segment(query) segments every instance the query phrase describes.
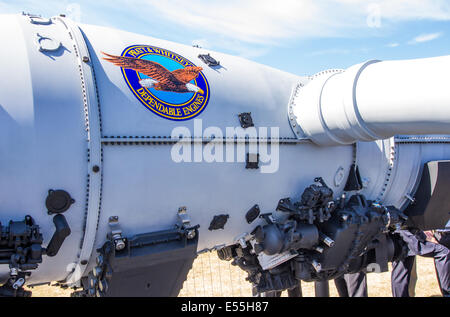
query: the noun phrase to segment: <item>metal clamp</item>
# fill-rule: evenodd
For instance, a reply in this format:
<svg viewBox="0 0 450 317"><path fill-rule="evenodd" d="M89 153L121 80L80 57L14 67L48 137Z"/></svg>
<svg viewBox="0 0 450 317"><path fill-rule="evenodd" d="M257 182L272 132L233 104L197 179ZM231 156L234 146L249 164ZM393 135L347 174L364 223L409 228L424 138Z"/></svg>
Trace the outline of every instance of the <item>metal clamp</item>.
<svg viewBox="0 0 450 317"><path fill-rule="evenodd" d="M28 18L31 24L44 25L48 25L52 24L52 23L51 19L47 18L43 18L39 16L37 16L29 15Z"/></svg>
<svg viewBox="0 0 450 317"><path fill-rule="evenodd" d="M53 40L52 38L45 36L41 35L38 33L36 33L36 43L40 52L52 52L56 51L60 49L62 45L61 42Z"/></svg>
<svg viewBox="0 0 450 317"><path fill-rule="evenodd" d="M119 222L119 217L117 216L113 216L109 218L109 224L111 231L110 236L112 241L114 241L115 249L116 251L120 251L124 249L126 246L126 241L127 240L122 237L122 230L120 229Z"/></svg>
<svg viewBox="0 0 450 317"><path fill-rule="evenodd" d="M187 230L187 238L190 240L194 239L196 235L196 229L194 228L190 228L191 226L191 220L188 214L187 213L187 207L183 207L185 206L178 208L178 217L181 223L181 228Z"/></svg>

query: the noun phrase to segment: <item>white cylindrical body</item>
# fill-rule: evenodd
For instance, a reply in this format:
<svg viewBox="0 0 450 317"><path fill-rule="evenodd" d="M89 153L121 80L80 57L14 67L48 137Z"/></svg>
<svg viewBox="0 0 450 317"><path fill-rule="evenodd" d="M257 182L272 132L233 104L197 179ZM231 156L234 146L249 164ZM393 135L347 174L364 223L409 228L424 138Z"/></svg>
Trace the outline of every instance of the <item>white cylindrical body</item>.
<svg viewBox="0 0 450 317"><path fill-rule="evenodd" d="M294 113L298 122L306 136L310 137L315 143L323 145L350 144L356 141L370 141L389 138L395 135L404 134L450 134L450 91L446 87L450 79L450 56L439 57L415 60L399 61L374 61L354 66L345 71L320 74L302 89L295 101Z"/></svg>
<svg viewBox="0 0 450 317"><path fill-rule="evenodd" d="M192 225L200 225L198 251L209 250L235 243L243 234L251 232L263 220L257 220L250 225L245 220L246 212L257 203L263 213L273 213L280 199L288 197L298 198L316 177L322 177L338 198L342 195L351 165L357 160L363 180L367 198L402 207L408 203L407 195L414 191L423 163L430 160L450 159L450 139L446 136L425 139L408 137L348 145L359 138L345 136L352 127L350 123L339 128L346 131L335 147L321 147L306 139L300 140L291 127L288 114L292 88L299 84L306 85L309 80L236 57L107 28L76 24L59 16L49 22L24 16L0 16L0 57L2 81L0 89L0 221L4 225L10 220L19 220L30 214L41 228L46 247L54 231L53 218L46 213L45 202L49 189L64 189L76 200L64 215L72 231L55 258L46 257L29 279L30 284L72 278L74 282L94 267L97 248L102 246L110 229L108 222L110 217L117 216L123 235L127 237L171 228L179 222L177 214L180 207L186 207ZM144 44L174 52L203 68L202 72L209 84L209 104L195 120L177 121L164 119L143 106L127 85L121 68L103 59L102 52L119 56L127 47ZM209 143L208 127L224 133L215 141L222 141L223 161L229 148L249 154L251 150L245 139L226 138L226 129L240 127L238 114L250 112L259 135L249 143L261 142L272 135L272 127L279 130L280 143L270 162L264 162L264 153L258 148L261 157L260 170L246 169L246 161L215 162L175 162L172 155L174 129L184 127L203 143ZM399 120L400 112L387 112L393 103L384 104L385 99L376 101L375 96L390 86L371 79L389 72L387 77L402 76L403 67L394 70L384 69L383 63L367 66L367 80L363 71L359 90L368 96L361 96L363 121L371 121L367 128L384 139L383 127L371 107L381 107L380 120L385 120L387 130ZM448 122L448 112L439 112L442 121L434 122L432 114L439 110L424 107L410 112L413 122L423 115L429 124L415 128L411 125L396 131L413 134L442 131L442 122ZM433 87L427 81L427 70L424 66L425 75L417 74L427 86L419 92L431 102L448 95L443 83ZM229 219L223 230L208 230L214 215L229 214ZM220 62L221 67L209 67L198 56L208 53ZM396 101L408 100L408 91L399 88L393 97ZM337 83L326 87L332 95L338 95L340 85L336 74ZM298 92L300 96L323 78L319 76ZM0 264L0 274L3 280L8 277L9 267ZM443 58L429 61L445 66L449 58ZM330 124L331 134L339 134L338 124ZM273 162L274 168L269 174L261 171ZM307 132L311 125L303 121L300 128ZM344 85L346 94L351 96L352 90ZM324 115L329 121L335 116L331 113ZM407 63L422 65L427 60ZM311 134L312 141L323 142ZM270 135L260 135L267 129Z"/></svg>

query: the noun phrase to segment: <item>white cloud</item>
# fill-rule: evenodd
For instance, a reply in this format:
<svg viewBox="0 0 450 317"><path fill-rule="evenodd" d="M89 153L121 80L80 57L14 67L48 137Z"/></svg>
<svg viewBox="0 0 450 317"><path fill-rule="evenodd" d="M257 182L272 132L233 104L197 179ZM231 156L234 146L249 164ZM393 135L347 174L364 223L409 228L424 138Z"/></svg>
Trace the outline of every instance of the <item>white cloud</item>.
<svg viewBox="0 0 450 317"><path fill-rule="evenodd" d="M16 13L20 13L20 11L18 11L12 6L6 3L1 3L0 1L0 13L5 14Z"/></svg>
<svg viewBox="0 0 450 317"><path fill-rule="evenodd" d="M12 1L0 0L0 13L25 10L30 12L47 15L55 15L63 12L84 23L91 23L125 29L150 35L188 44L193 43L209 49L215 49L251 58L263 55L272 47L288 47L290 42L310 38L333 37L366 37L371 34L378 36L397 22L428 19L426 20L450 21L450 0L320 0L284 0L280 1L266 0L163 0L127 0L115 1L99 0L95 1L83 0L18 0ZM323 56L327 51L314 53ZM336 54L348 54L341 50ZM396 43L391 43L390 47L396 47Z"/></svg>
<svg viewBox="0 0 450 317"><path fill-rule="evenodd" d="M395 48L400 46L400 44L398 43L391 43L385 46L388 46L386 47Z"/></svg>
<svg viewBox="0 0 450 317"><path fill-rule="evenodd" d="M0 0L0 12L15 9L26 9L40 11L71 11L72 15L80 16L82 7L83 13L91 17L95 14L100 20L110 9L117 13L151 22L156 21L167 22L191 33L198 33L200 38L206 38L202 34L213 34L220 37L242 41L249 43L270 44L287 39L296 39L318 37L353 36L366 33L371 28L380 28L395 22L420 19L439 20L450 20L450 0L334 0L284 0L280 1L266 0L163 0L130 0L112 1L100 0L93 2L86 0L20 0L10 1Z"/></svg>
<svg viewBox="0 0 450 317"><path fill-rule="evenodd" d="M77 3L70 3L66 6L65 11L66 13L69 18L77 22L81 22L82 18L82 11L81 6Z"/></svg>
<svg viewBox="0 0 450 317"><path fill-rule="evenodd" d="M244 2L237 0L220 1L206 0L170 0L166 1L156 0L128 0L141 10L152 16L156 15L173 23L194 30L213 33L217 35L250 43L273 43L277 41L293 38L327 37L340 36L352 36L371 27L381 28L385 23L419 19L442 20L450 20L450 1L444 0L373 0L369 2L365 0L286 0L274 2L273 0L248 0Z"/></svg>
<svg viewBox="0 0 450 317"><path fill-rule="evenodd" d="M307 56L312 57L316 56L331 55L345 55L351 53L351 50L346 49L332 48L333 49L329 49L311 52L312 53L307 54Z"/></svg>
<svg viewBox="0 0 450 317"><path fill-rule="evenodd" d="M417 44L432 41L442 37L443 33L441 31L440 33L422 34L416 37L407 44Z"/></svg>

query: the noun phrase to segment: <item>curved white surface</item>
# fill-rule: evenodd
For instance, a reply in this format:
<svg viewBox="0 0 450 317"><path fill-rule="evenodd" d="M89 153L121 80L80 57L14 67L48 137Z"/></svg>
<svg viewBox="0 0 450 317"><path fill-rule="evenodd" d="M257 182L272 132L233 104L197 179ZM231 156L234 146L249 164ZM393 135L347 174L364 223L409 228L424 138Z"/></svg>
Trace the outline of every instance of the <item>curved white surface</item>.
<svg viewBox="0 0 450 317"><path fill-rule="evenodd" d="M52 219L45 211L45 199L49 189L65 189L77 201L65 214L72 231L55 258L45 258L29 280L31 284L65 279L74 267L82 265L81 274L93 266L97 248L105 243L109 217L117 215L124 237L167 229L176 225L178 207L186 206L192 225L201 224L198 251L234 243L239 236L254 229L258 222L248 225L245 219L246 212L257 203L264 213L274 212L279 200L287 197L298 198L315 177L322 176L338 197L342 194L346 177L355 159L365 180L364 194L369 198L401 207L406 203L405 193L412 193L422 165L427 160L450 159L450 143L428 144L397 144L394 139L351 145L355 140L369 139L362 128L345 116L347 104L351 105L352 87L358 67L341 74L333 73L318 76L299 92L298 100L310 100L314 111L298 113L301 127L316 143L339 145L324 148L309 142L300 142L290 127L287 107L292 89L298 82L306 84L309 80L235 57L112 29L75 24L63 18L52 19L52 24L32 24L27 16L1 16L0 24L0 40L8 45L0 47L0 60L9 62L2 65L4 80L0 86L0 221L20 220L28 214L35 218L44 235L44 246L48 243L54 231ZM119 68L100 58L100 50L119 55L125 47L135 44L153 45L173 51L202 66L211 87L211 100L206 110L199 116L205 128L212 126L222 129L239 126L238 113L251 112L256 127L279 128L281 138L287 141L279 147L279 169L271 174L245 169L245 162L225 163L176 163L171 158L171 144L137 142L139 138L168 136L176 126L186 126L194 136L193 121L177 123L160 118L142 106L129 90ZM397 131L412 133L414 125L398 125L401 115L392 110L387 96L377 96L384 90L389 93L389 82L378 82L379 77L391 77L392 85L400 79L410 62L370 64L363 72L358 83L357 97L365 128L382 137ZM41 52L36 44L36 33L43 34L62 44L62 48L54 52ZM228 214L230 218L224 230L208 231L209 223L217 214ZM209 53L221 61L222 69L210 68L199 60L199 53ZM395 90L402 94L391 101L406 106L412 97L402 85ZM441 117L435 126L436 131L446 130L440 123L447 118L447 110L437 111ZM430 60L435 72L440 62L447 66L448 58ZM111 142L111 137L134 137L122 144ZM318 91L323 94L324 108L318 113L320 99L313 94ZM0 277L7 277L8 267L0 264ZM434 114L425 115L428 128L433 125ZM420 114L419 110L408 115L407 119L414 122ZM446 93L436 94L436 105L447 97ZM423 86L434 94L441 86ZM416 134L429 131L417 123ZM235 151L243 144L230 141ZM91 172L94 165L100 166L100 173ZM434 101L424 89L421 96ZM81 62L84 54L89 55L89 62ZM333 104L337 99L328 96L340 96L339 103ZM72 275L75 281L82 275Z"/></svg>
<svg viewBox="0 0 450 317"><path fill-rule="evenodd" d="M356 65L341 73L325 74L319 76L304 87L295 101L294 113L300 126L306 135L319 145L351 144L357 141L372 141L380 139L386 139L398 134L414 134L418 135L437 134L450 134L450 91L447 86L450 79L450 56L432 58L400 61L371 61L360 65Z"/></svg>

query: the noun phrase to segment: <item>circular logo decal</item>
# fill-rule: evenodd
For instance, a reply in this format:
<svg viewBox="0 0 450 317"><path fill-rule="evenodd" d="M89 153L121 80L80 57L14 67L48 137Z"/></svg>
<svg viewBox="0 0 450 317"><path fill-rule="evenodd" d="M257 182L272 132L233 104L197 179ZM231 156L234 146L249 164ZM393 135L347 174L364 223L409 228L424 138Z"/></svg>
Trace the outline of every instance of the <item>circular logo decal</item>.
<svg viewBox="0 0 450 317"><path fill-rule="evenodd" d="M136 45L126 48L120 56L104 53L104 59L122 68L122 73L127 84L135 96L145 107L159 116L170 120L181 121L193 119L203 112L207 105L210 97L210 91L208 81L202 72L202 68L196 66L184 57L165 49L146 45Z"/></svg>

